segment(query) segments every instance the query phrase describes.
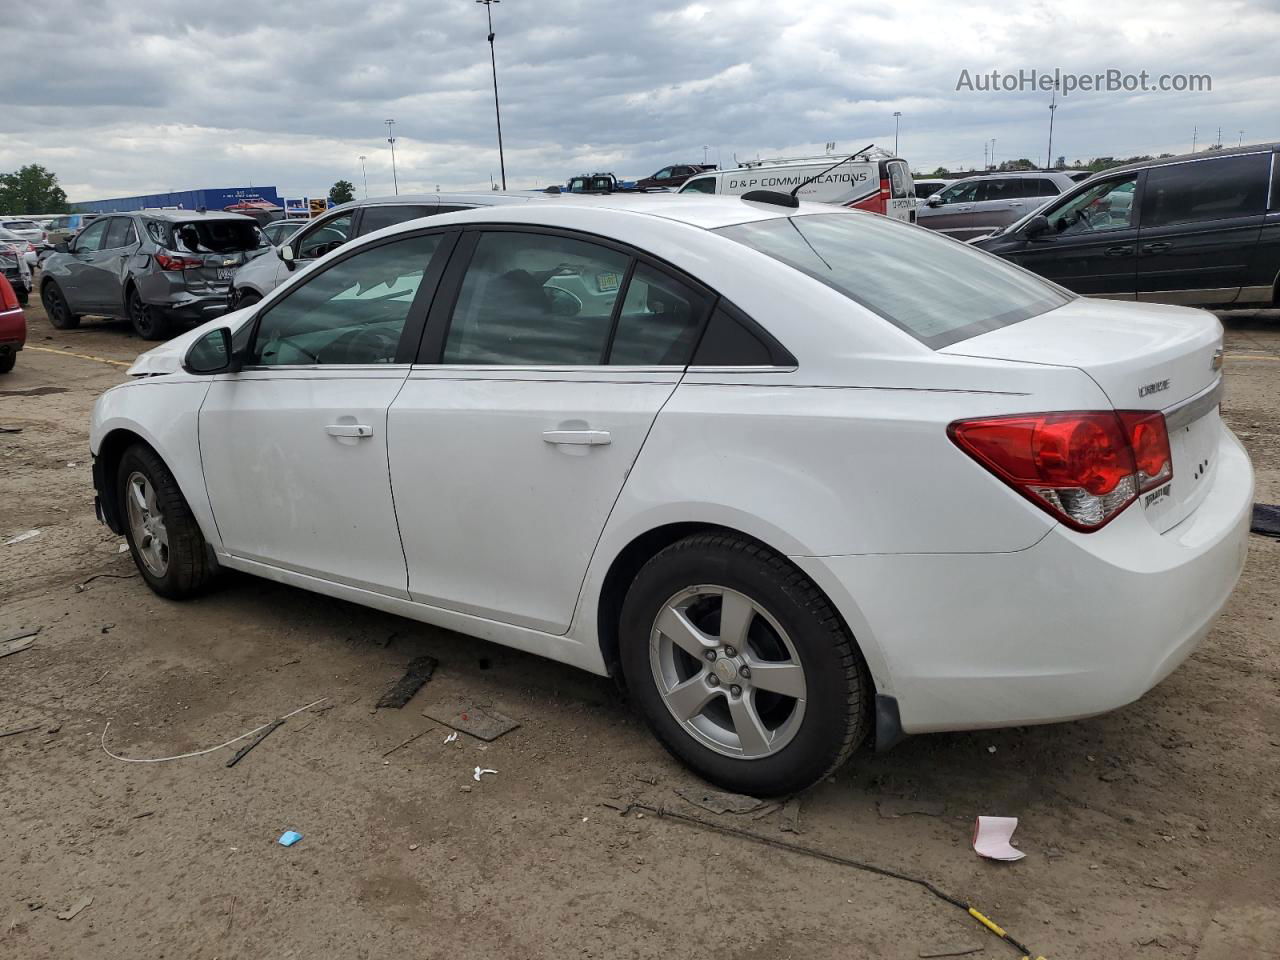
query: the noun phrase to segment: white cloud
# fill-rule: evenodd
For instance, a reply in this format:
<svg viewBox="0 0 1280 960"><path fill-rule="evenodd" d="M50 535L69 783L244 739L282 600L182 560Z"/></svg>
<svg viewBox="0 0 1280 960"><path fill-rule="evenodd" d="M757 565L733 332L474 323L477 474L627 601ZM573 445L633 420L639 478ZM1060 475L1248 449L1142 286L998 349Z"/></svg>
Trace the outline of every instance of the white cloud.
<svg viewBox="0 0 1280 960"><path fill-rule="evenodd" d="M1273 0L1232 0L1207 14L1203 4L1089 0L955 6L931 0L889 6L839 0L816 5L740 0L699 3L653 0L642 6L610 0L511 0L494 9L509 186L532 187L598 168L639 176L675 160L743 156L819 150L828 139L847 147L893 142L893 111L902 110L901 151L918 169L980 165L984 143L995 137L998 158L1045 157L1048 97L1040 93L957 93L959 71L1046 69L1211 73L1214 90L1204 94L1072 94L1056 113L1054 152L1073 158L1186 150L1195 126L1203 144L1223 130L1223 141L1280 139L1273 50L1280 22ZM321 192L341 176L363 187L358 156L367 155L371 194L391 191L390 161L382 119L395 116L401 189L485 189L498 167L484 11L469 0L388 0L359 7L338 0L165 6L139 0L47 0L5 13L6 49L21 52L0 62L0 89L22 93L7 100L0 171L35 161L56 170L73 199L254 182L292 194Z"/></svg>

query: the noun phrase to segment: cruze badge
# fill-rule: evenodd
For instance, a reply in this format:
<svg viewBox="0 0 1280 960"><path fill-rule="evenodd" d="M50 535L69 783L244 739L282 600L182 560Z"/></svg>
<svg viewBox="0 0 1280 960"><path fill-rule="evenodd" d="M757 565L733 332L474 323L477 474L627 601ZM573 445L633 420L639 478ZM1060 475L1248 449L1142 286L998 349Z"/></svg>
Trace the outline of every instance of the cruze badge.
<svg viewBox="0 0 1280 960"><path fill-rule="evenodd" d="M1160 380L1140 387L1138 394L1140 398L1169 389L1170 383L1169 379Z"/></svg>

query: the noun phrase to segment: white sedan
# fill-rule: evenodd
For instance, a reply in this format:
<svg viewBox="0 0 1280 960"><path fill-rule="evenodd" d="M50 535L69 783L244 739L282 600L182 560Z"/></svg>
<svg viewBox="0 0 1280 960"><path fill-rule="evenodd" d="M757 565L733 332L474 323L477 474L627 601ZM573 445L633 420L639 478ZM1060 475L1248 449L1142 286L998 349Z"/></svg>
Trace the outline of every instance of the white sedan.
<svg viewBox="0 0 1280 960"><path fill-rule="evenodd" d="M1219 418L1221 325L1203 310L1083 299L1016 267L931 232L880 217L766 195L761 199L661 196L562 199L481 209L398 224L345 245L252 305L141 355L130 382L106 391L93 408L91 439L100 518L126 536L141 575L162 597L190 597L225 566L492 640L622 680L662 743L706 779L740 792L780 795L815 783L868 738L884 748L906 733L1049 722L1091 715L1132 702L1174 669L1202 639L1233 589L1244 562L1253 480L1247 454Z"/></svg>

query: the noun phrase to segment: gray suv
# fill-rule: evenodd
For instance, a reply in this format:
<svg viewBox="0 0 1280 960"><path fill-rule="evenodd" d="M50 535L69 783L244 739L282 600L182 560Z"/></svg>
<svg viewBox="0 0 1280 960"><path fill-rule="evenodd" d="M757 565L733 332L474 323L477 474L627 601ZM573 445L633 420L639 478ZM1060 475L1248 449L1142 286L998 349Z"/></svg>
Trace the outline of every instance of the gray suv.
<svg viewBox="0 0 1280 960"><path fill-rule="evenodd" d="M1069 176L1056 170L982 175L958 180L927 199L917 210L916 224L945 233L961 241L988 235L1020 218L1076 185Z"/></svg>
<svg viewBox="0 0 1280 960"><path fill-rule="evenodd" d="M336 206L310 221L276 246L275 256L268 255L255 258L237 271L234 277L233 307L237 309L258 302L289 276L290 272L326 254L349 240L388 226L414 219L477 207L545 200L548 195L541 193L449 193L399 196L364 199Z"/></svg>
<svg viewBox="0 0 1280 960"><path fill-rule="evenodd" d="M40 283L41 300L52 325L60 329L75 328L85 314L128 319L141 337L164 340L178 324L195 325L222 314L228 309L232 275L247 260L269 246L254 219L239 214L172 210L146 211L102 216L43 261Z"/></svg>

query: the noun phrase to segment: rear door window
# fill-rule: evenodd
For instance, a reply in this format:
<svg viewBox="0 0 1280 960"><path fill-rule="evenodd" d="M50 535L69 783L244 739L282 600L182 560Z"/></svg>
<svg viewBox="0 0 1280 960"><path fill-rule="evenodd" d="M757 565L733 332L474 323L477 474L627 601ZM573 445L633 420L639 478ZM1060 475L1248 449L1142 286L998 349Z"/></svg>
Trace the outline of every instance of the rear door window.
<svg viewBox="0 0 1280 960"><path fill-rule="evenodd" d="M1182 163L1150 168L1147 174L1142 205L1142 226L1151 227L1260 215L1265 211L1271 160L1271 154L1253 154Z"/></svg>
<svg viewBox="0 0 1280 960"><path fill-rule="evenodd" d="M604 362L615 309L630 261L626 254L586 241L532 232L494 232L482 234L462 282L444 343L443 362L449 364L505 365L598 365Z"/></svg>
<svg viewBox="0 0 1280 960"><path fill-rule="evenodd" d="M136 239L131 219L124 217L118 217L109 219L107 232L103 244L103 249L113 249L125 247L133 243Z"/></svg>
<svg viewBox="0 0 1280 960"><path fill-rule="evenodd" d="M891 197L897 199L912 195L912 182L906 163L899 161L891 161L886 164L889 176L891 193Z"/></svg>
<svg viewBox="0 0 1280 960"><path fill-rule="evenodd" d="M687 365L710 306L710 299L685 284L644 264L638 264L628 284L609 352L609 363L616 365Z"/></svg>
<svg viewBox="0 0 1280 960"><path fill-rule="evenodd" d="M436 205L399 204L365 207L362 213L358 234L364 235L383 228L411 220L434 215L439 211Z"/></svg>

